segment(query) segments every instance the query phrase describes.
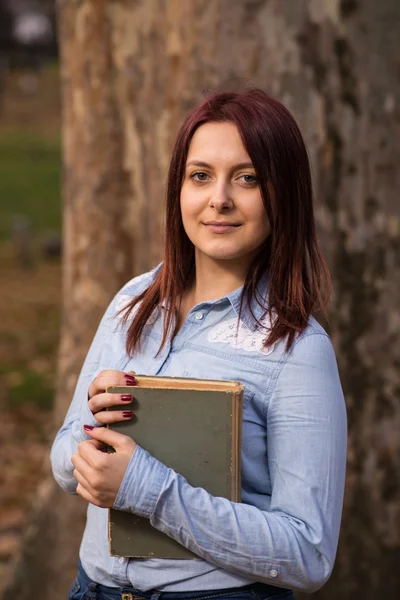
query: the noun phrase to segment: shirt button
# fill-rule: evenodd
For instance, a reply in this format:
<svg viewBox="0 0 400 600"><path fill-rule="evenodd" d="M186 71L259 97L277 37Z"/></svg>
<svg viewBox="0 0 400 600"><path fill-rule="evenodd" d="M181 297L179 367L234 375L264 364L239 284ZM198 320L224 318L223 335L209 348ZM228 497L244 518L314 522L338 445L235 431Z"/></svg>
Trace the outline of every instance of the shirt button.
<svg viewBox="0 0 400 600"><path fill-rule="evenodd" d="M278 576L278 571L275 569L271 569L269 573L270 577L275 578Z"/></svg>
<svg viewBox="0 0 400 600"><path fill-rule="evenodd" d="M124 557L120 557L119 559L119 563L122 564L124 564L126 560Z"/></svg>
<svg viewBox="0 0 400 600"><path fill-rule="evenodd" d="M203 313L201 312L196 312L195 315L196 320L202 320L203 318Z"/></svg>

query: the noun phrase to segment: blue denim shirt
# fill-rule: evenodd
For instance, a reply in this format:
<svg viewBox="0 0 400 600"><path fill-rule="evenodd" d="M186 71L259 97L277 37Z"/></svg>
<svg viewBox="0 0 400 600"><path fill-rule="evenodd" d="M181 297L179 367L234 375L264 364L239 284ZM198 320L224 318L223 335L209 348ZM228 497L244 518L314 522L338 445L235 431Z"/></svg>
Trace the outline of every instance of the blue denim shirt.
<svg viewBox="0 0 400 600"><path fill-rule="evenodd" d="M80 441L88 439L83 430L83 424L99 425L88 408L87 395L89 385L102 369L114 369L152 375L238 380L245 385L242 455L242 503L234 503L193 487L182 477L138 446L130 462L115 501L115 508L150 518L152 525L192 550L200 558L186 561L165 559L128 559L112 557L108 554L107 525L108 511L90 504L80 554L85 571L96 582L111 586L129 585L142 590L184 591L218 589L240 586L259 581L286 588L314 591L326 581L332 571L338 540L343 498L347 431L345 407L334 353L329 337L313 317L288 353L282 341L264 350L265 331L256 327L248 309L242 315L239 331L236 336L241 288L220 299L199 304L190 311L182 328L156 358L162 332L162 306L155 311L146 325L141 349L130 359L125 350L126 329L122 327L118 310L147 287L158 269L130 281L114 298L103 317L82 369L70 408L53 444L51 455L54 476L63 489L75 494L77 484L70 459ZM258 318L264 313L255 302L252 308ZM265 295L266 280L260 285Z"/></svg>

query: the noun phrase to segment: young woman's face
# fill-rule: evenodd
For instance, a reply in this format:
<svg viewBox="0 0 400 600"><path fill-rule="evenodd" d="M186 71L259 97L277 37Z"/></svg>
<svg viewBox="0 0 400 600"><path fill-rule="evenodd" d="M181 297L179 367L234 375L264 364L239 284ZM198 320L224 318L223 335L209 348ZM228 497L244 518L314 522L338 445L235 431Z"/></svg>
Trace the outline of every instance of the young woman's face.
<svg viewBox="0 0 400 600"><path fill-rule="evenodd" d="M196 248L196 260L204 255L215 260L239 260L249 265L257 250L270 234L270 226L263 203L255 171L235 125L231 122L217 123L211 122L198 127L192 139L187 157L185 176L181 191L181 210L184 228L189 238Z"/></svg>

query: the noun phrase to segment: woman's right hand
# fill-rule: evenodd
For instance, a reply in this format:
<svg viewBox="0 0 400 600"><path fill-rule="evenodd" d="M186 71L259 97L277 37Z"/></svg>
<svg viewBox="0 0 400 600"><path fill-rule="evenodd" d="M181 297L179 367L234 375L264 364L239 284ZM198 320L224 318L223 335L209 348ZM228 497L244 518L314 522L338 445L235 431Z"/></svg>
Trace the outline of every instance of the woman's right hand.
<svg viewBox="0 0 400 600"><path fill-rule="evenodd" d="M107 424L121 421L133 418L133 412L130 410L124 410L124 405L132 403L132 394L117 394L105 393L108 386L133 386L137 385L133 372L127 373L114 370L102 370L92 382L89 387L88 396L88 405L96 420L102 424ZM107 407L121 405L121 410L106 411Z"/></svg>

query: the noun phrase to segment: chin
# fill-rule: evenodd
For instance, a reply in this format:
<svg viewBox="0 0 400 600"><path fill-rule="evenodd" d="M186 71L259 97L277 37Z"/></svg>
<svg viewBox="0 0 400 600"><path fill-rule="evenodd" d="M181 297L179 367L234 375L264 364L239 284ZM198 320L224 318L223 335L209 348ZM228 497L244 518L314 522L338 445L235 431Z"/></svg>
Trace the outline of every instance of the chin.
<svg viewBox="0 0 400 600"><path fill-rule="evenodd" d="M202 255L216 261L225 261L242 260L253 253L255 249L252 244L247 245L239 244L233 240L214 240L210 243L208 239L207 241L201 240L197 240L193 237L191 240L199 255Z"/></svg>
<svg viewBox="0 0 400 600"><path fill-rule="evenodd" d="M225 249L221 249L219 250L210 250L206 251L204 250L200 250L202 254L203 254L214 260L223 261L229 261L241 259L249 253L245 251L240 251L232 249L231 250Z"/></svg>

